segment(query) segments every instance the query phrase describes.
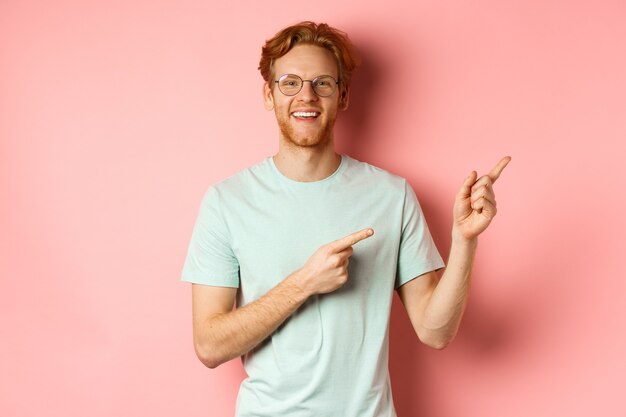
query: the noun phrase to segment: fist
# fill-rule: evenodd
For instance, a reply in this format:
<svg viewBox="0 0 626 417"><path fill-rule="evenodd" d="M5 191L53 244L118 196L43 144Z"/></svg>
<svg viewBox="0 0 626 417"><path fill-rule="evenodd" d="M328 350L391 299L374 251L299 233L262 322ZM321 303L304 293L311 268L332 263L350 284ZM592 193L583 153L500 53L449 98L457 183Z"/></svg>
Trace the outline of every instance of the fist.
<svg viewBox="0 0 626 417"><path fill-rule="evenodd" d="M491 170L489 174L484 175L477 179L477 174L474 170L463 184L456 197L453 213L454 218L453 235L469 240L474 239L488 227L497 212L495 194L493 189L493 185L500 176L503 170L512 159L508 156L501 159L497 165Z"/></svg>
<svg viewBox="0 0 626 417"><path fill-rule="evenodd" d="M343 238L324 245L315 252L313 254L299 271L301 279L300 284L302 289L310 295L330 293L336 290L345 284L348 279L348 274L347 270L349 259L353 252L352 246L360 241L372 236L374 232L370 227L351 234Z"/></svg>

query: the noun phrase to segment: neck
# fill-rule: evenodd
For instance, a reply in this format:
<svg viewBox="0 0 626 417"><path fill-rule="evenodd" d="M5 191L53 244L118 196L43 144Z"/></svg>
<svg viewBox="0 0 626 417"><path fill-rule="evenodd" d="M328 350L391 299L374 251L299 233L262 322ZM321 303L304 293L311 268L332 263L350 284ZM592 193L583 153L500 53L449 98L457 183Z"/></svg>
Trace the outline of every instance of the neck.
<svg viewBox="0 0 626 417"><path fill-rule="evenodd" d="M341 160L341 156L334 151L334 147L331 140L326 146L320 147L307 147L289 146L285 141L281 140L279 147L279 152L273 157L274 163L280 172L287 177L295 181L308 182L319 181L329 176L335 172L340 164Z"/></svg>

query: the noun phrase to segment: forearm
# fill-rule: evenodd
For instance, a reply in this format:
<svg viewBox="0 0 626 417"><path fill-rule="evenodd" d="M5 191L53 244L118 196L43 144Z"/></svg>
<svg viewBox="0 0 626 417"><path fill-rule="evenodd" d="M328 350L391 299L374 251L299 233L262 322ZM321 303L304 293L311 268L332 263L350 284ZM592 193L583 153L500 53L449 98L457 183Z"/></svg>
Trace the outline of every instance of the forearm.
<svg viewBox="0 0 626 417"><path fill-rule="evenodd" d="M309 295L302 290L299 284L298 270L285 279L263 296L251 303L231 311L212 316L199 326L199 330L195 337L195 344L198 355L206 366L213 368L229 360L248 352L274 332L279 326L305 302Z"/></svg>
<svg viewBox="0 0 626 417"><path fill-rule="evenodd" d="M423 332L426 338L433 340L436 345L445 345L453 339L457 332L466 306L471 280L471 271L477 244L477 238L469 241L458 237L453 232L453 237L447 267L429 299L424 311Z"/></svg>
<svg viewBox="0 0 626 417"><path fill-rule="evenodd" d="M373 230L367 228L322 246L308 259L304 266L290 275L266 294L255 301L243 307L228 311L232 305L232 298L228 298L226 303L218 305L217 314L194 315L194 345L199 358L207 366L213 368L224 362L248 352L270 335L313 294L325 294L336 290L346 283L348 278L347 267L349 258L353 251L352 246L360 241L373 235ZM200 322L195 321L197 316L202 317Z"/></svg>

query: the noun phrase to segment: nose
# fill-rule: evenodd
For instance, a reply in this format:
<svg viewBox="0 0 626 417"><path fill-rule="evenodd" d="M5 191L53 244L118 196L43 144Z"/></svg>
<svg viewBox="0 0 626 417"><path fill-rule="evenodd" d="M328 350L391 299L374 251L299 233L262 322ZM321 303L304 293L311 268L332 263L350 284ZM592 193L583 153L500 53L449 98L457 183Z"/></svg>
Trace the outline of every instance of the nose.
<svg viewBox="0 0 626 417"><path fill-rule="evenodd" d="M303 81L303 84L301 89L299 93L298 94L298 100L308 102L318 101L318 97L313 90L312 81L305 80L307 81Z"/></svg>

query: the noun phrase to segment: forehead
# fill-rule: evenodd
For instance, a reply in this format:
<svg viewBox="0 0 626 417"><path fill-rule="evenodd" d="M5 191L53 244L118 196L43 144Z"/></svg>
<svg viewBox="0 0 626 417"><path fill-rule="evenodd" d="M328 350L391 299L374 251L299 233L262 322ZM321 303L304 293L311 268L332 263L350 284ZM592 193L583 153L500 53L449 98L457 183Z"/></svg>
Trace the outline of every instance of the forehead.
<svg viewBox="0 0 626 417"><path fill-rule="evenodd" d="M291 49L288 53L274 61L274 73L278 76L288 73L298 75L306 79L307 78L322 75L330 75L337 78L338 68L333 54L328 50L319 46L303 44L305 45L298 45Z"/></svg>

